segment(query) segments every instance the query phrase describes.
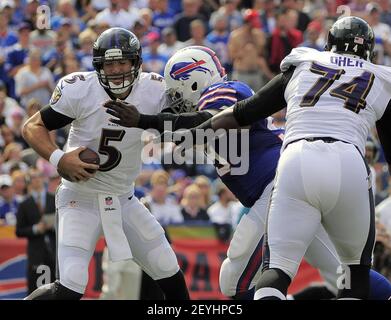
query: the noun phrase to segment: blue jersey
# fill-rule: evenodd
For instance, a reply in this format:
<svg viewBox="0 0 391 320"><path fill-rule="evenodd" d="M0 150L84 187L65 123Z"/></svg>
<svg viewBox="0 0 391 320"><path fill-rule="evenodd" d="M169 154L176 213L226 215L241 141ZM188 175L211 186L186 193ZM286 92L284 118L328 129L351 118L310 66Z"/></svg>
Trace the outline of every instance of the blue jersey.
<svg viewBox="0 0 391 320"><path fill-rule="evenodd" d="M234 175L229 171L234 167L239 167L241 163L234 165L227 159L228 164L221 170L221 164L217 163L215 165L218 172L222 180L244 206L251 207L259 199L265 188L274 178L282 144L281 134L281 130L272 130L270 121L267 119L262 119L251 126L249 134L249 168L246 174L238 175ZM244 83L237 81L226 81L226 82L215 84L204 90L198 104L198 110L222 110L227 107L231 107L236 102L247 98L253 95L253 91ZM216 143L216 150L218 154L218 143ZM241 150L238 145L237 150ZM235 140L240 142L240 139Z"/></svg>
<svg viewBox="0 0 391 320"><path fill-rule="evenodd" d="M390 300L391 298L391 285L390 281L382 275L377 272L376 271L371 269L370 272L370 289L369 300Z"/></svg>

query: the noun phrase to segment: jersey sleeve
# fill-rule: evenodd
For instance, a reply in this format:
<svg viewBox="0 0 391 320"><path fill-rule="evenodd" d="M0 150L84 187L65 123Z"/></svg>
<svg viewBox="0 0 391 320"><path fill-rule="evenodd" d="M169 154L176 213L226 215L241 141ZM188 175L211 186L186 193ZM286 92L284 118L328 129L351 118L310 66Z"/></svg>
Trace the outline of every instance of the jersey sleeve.
<svg viewBox="0 0 391 320"><path fill-rule="evenodd" d="M222 85L212 89L204 93L201 97L198 104L198 111L212 110L220 111L235 104L237 102L247 98L253 95L253 93L251 89L243 84L237 83L238 84L226 85Z"/></svg>
<svg viewBox="0 0 391 320"><path fill-rule="evenodd" d="M319 56L319 51L316 50L311 48L303 47L297 47L292 50L290 54L283 59L280 65L280 68L282 72L286 72L291 66L295 67L302 62L307 61L314 58L318 54Z"/></svg>
<svg viewBox="0 0 391 320"><path fill-rule="evenodd" d="M166 93L166 89L165 82L164 78L160 75L156 73L150 71L149 76L149 94L151 94L151 96L157 96L158 94L158 102L156 108L155 113L159 113L168 108L169 108L169 102Z"/></svg>
<svg viewBox="0 0 391 320"><path fill-rule="evenodd" d="M84 90L81 89L81 83L86 80L82 74L71 74L60 79L55 88L53 92L50 100L49 105L53 110L66 116L73 119L77 119L81 117L80 102Z"/></svg>

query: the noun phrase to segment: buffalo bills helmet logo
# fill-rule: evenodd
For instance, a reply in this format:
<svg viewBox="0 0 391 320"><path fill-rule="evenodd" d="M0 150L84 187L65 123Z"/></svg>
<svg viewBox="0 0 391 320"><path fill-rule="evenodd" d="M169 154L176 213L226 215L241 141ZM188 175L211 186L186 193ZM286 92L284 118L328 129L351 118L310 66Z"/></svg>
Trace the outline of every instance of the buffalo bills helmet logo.
<svg viewBox="0 0 391 320"><path fill-rule="evenodd" d="M204 60L195 61L193 58L194 62L181 62L174 64L170 72L170 76L175 80L188 80L190 77L190 73L194 71L199 71L204 73L211 72L208 68L202 67L202 65L206 63Z"/></svg>

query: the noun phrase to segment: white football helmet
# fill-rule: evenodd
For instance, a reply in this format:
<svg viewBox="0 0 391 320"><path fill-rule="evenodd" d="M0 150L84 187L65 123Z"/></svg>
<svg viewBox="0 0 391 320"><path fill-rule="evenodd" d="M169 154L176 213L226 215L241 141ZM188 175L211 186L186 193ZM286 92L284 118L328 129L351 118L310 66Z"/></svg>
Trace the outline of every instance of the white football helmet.
<svg viewBox="0 0 391 320"><path fill-rule="evenodd" d="M214 51L206 47L200 46L190 46L180 50L173 55L165 66L164 74L167 90L166 90L173 112L179 113L195 111L202 92L206 88L215 83L226 81L227 77L225 71L216 55Z"/></svg>

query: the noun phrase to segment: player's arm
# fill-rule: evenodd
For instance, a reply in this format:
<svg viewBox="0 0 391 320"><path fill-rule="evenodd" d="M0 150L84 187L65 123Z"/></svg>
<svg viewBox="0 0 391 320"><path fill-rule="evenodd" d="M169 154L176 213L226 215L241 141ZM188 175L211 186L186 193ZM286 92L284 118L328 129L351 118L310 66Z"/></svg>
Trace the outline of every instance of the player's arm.
<svg viewBox="0 0 391 320"><path fill-rule="evenodd" d="M125 127L136 127L142 129L155 129L162 133L165 131L175 131L181 129L190 129L206 121L212 117L212 114L208 111L201 111L178 114L174 114L166 112L163 112L156 115L148 115L139 113L136 107L130 104L128 104L122 101L115 101L111 100L106 102L103 106L108 109L105 111L118 119L110 119L110 121Z"/></svg>
<svg viewBox="0 0 391 320"><path fill-rule="evenodd" d="M263 87L253 96L236 103L233 108L229 108L219 113L201 125L194 129L204 129L212 128L214 131L220 128L227 129L234 129L250 125L275 113L282 109L287 105L284 97L284 93L287 85L292 76L294 70L293 68L276 76Z"/></svg>
<svg viewBox="0 0 391 320"><path fill-rule="evenodd" d="M391 125L390 127L391 119L391 100L390 100L386 109L381 119L376 122L376 126L378 135L384 152L385 158L388 164L389 171L391 174Z"/></svg>
<svg viewBox="0 0 391 320"><path fill-rule="evenodd" d="M148 115L140 114L140 118L139 120L138 127L142 129L146 129L151 128L156 129L161 133L168 130L166 129L173 129L169 131L175 131L181 129L189 129L199 125L211 118L213 116L210 112L206 111L198 111L196 112L192 112L180 114L162 113L155 115ZM169 122L171 126L167 126L167 122Z"/></svg>
<svg viewBox="0 0 391 320"><path fill-rule="evenodd" d="M26 123L24 124L22 133L24 138L35 151L41 156L48 161L51 155L58 147L52 140L49 133L50 129L46 127L42 119L42 115L50 106L45 106L42 111L38 112L28 119ZM66 125L67 123L63 124Z"/></svg>
<svg viewBox="0 0 391 320"><path fill-rule="evenodd" d="M54 165L62 172L70 176L73 181L86 180L92 177L94 175L89 173L84 169L92 169L96 170L100 167L92 164L88 164L80 160L78 155L86 147L80 147L70 152L64 153L52 140L49 133L52 130L58 129L73 121L74 120L53 110L50 106L47 106L27 120L23 127L22 132L24 138L37 153L45 159L49 161Z"/></svg>

